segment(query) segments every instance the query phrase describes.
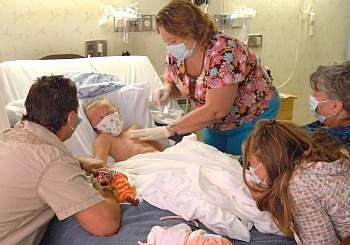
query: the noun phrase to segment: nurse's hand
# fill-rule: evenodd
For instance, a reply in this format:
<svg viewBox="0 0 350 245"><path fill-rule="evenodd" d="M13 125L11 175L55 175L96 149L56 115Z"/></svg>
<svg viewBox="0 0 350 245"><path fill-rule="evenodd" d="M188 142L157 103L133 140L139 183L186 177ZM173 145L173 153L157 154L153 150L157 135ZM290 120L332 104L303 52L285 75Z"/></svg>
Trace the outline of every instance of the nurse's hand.
<svg viewBox="0 0 350 245"><path fill-rule="evenodd" d="M169 137L171 136L171 134L167 128L165 127L167 126L161 126L163 127L147 128L134 130L130 130L128 133L128 137L134 139L132 138L137 138L140 140L146 141L151 140L157 140Z"/></svg>
<svg viewBox="0 0 350 245"><path fill-rule="evenodd" d="M163 106L168 104L170 99L171 87L169 86L164 86L156 90L152 95L152 100L155 105L159 106Z"/></svg>

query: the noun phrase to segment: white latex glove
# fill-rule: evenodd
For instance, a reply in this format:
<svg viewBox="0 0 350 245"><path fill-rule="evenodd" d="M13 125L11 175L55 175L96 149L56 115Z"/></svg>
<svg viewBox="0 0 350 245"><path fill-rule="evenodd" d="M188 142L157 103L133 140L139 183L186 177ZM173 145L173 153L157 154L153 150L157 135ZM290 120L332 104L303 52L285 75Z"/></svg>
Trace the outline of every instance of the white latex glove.
<svg viewBox="0 0 350 245"><path fill-rule="evenodd" d="M128 133L128 137L131 138L137 138L140 140L145 140L143 141L152 140L157 140L169 137L171 134L165 126L161 126L163 127L147 128L134 130L130 130Z"/></svg>
<svg viewBox="0 0 350 245"><path fill-rule="evenodd" d="M155 105L159 106L163 106L168 104L170 99L171 87L169 86L164 86L156 90L152 95L152 101Z"/></svg>

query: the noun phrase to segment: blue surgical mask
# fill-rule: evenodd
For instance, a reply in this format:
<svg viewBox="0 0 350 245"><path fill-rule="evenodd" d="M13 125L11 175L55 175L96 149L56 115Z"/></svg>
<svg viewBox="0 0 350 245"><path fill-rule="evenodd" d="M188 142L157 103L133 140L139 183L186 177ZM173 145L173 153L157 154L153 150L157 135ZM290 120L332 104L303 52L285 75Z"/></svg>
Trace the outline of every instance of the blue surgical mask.
<svg viewBox="0 0 350 245"><path fill-rule="evenodd" d="M171 55L172 55L176 58L178 63L182 62L185 59L191 56L193 52L194 48L196 44L196 42L195 42L192 48L193 49L188 50L185 45L184 43L175 44L169 45L167 45L167 49Z"/></svg>
<svg viewBox="0 0 350 245"><path fill-rule="evenodd" d="M332 100L330 100L318 101L315 97L310 95L309 98L309 107L310 111L314 114L315 118L321 123L325 123L323 122L328 118L333 116L337 114L334 114L326 116L323 115L318 112L317 113L317 108L319 104L327 102Z"/></svg>

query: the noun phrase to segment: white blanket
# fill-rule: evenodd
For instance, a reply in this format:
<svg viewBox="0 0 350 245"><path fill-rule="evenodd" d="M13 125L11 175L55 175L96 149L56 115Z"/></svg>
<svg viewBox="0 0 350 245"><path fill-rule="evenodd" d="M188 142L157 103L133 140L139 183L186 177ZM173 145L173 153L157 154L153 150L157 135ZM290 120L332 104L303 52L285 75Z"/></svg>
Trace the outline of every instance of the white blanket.
<svg viewBox="0 0 350 245"><path fill-rule="evenodd" d="M169 210L187 220L198 220L214 232L228 237L245 241L250 241L249 231L253 225L261 232L268 233L281 234L272 219L268 212L261 212L257 207L242 179L242 168L238 162L215 148L200 142L185 137L182 142L159 153L148 153L135 156L125 161L113 164L114 169L127 173L131 181L136 187L139 196L153 205L163 209Z"/></svg>

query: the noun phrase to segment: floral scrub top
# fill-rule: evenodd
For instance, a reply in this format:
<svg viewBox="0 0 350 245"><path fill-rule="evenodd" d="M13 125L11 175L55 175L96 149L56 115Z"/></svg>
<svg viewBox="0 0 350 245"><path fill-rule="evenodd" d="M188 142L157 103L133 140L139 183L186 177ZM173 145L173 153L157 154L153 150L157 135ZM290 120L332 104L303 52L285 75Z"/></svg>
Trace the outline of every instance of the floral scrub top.
<svg viewBox="0 0 350 245"><path fill-rule="evenodd" d="M225 130L237 127L247 123L254 119L266 110L269 106L269 101L274 95L275 89L272 84L272 81L259 61L253 53L241 42L237 39L231 37L219 31L210 41L208 48L205 52L202 72L200 76L195 78L189 76L186 72L184 61L178 63L174 56L168 54L164 73L166 82L174 84L183 95L191 100L193 107L197 108L205 104L206 90L213 88L219 88L238 83L238 91L230 113L223 118L216 121L207 127L216 130Z"/></svg>

